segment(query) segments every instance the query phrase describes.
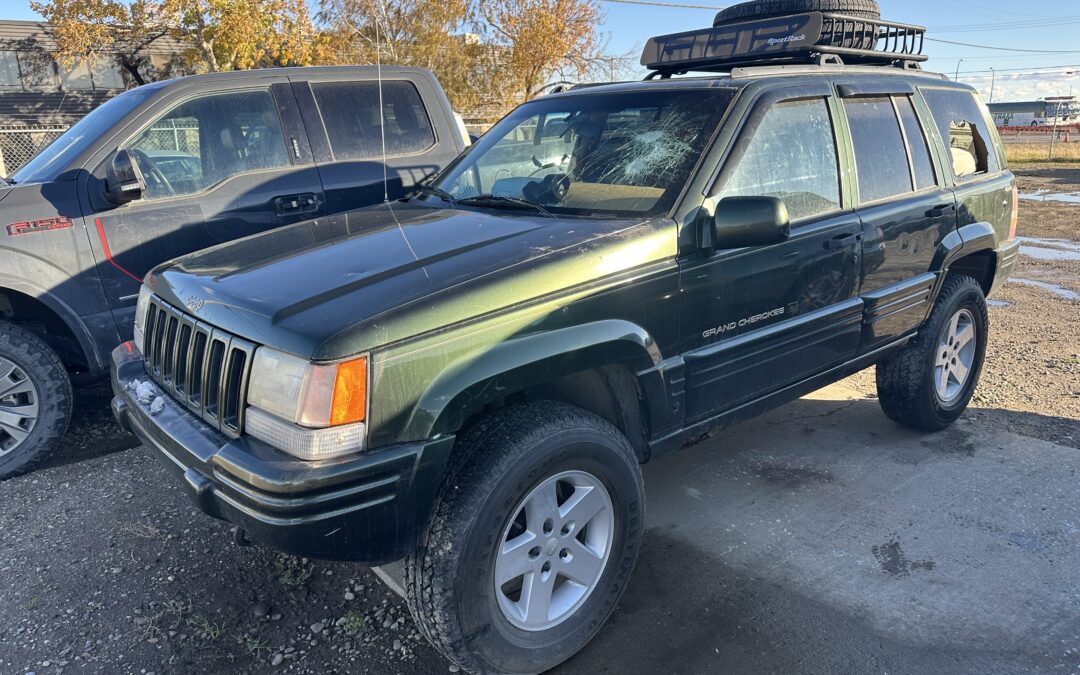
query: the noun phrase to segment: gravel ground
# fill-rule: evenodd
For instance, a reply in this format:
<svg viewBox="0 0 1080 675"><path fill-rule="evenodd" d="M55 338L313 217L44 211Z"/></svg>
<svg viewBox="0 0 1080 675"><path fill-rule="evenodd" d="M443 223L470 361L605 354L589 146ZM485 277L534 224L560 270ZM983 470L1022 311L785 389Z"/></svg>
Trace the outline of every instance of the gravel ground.
<svg viewBox="0 0 1080 675"><path fill-rule="evenodd" d="M161 673L165 672L440 673L453 669L418 636L402 602L363 567L283 556L267 548L234 546L228 527L197 512L181 489L161 489L176 482L149 453L111 423L108 385L100 384L79 390L75 419L55 460L34 474L0 483L0 673ZM981 386L967 419L971 422L1080 449L1080 303L1035 286L1009 282L996 296L991 312L992 340ZM1077 226L1080 204L1024 201L1019 232L1023 236L1080 241ZM1023 259L1015 277L1051 283L1080 294L1080 261ZM1080 169L1032 166L1019 170L1021 191L1080 192ZM872 397L873 370L852 377L843 384Z"/></svg>

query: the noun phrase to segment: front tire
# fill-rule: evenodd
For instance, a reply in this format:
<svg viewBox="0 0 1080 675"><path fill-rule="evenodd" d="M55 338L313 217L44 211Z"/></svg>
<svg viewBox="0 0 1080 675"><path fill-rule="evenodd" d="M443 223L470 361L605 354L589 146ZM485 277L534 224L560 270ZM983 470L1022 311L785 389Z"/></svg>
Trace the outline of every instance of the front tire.
<svg viewBox="0 0 1080 675"><path fill-rule="evenodd" d="M639 550L643 526L644 494L639 462L627 439L606 420L574 407L552 402L534 402L511 406L484 419L461 437L419 548L406 561L405 586L410 610L423 633L445 656L469 672L534 673L554 667L584 647L611 615L628 581Z"/></svg>
<svg viewBox="0 0 1080 675"><path fill-rule="evenodd" d="M984 360L988 331L988 311L982 287L972 278L962 275L948 275L930 315L916 338L898 352L877 365L876 379L880 404L887 417L903 425L919 431L938 431L952 423L966 410L978 383Z"/></svg>
<svg viewBox="0 0 1080 675"><path fill-rule="evenodd" d="M20 326L0 321L0 480L28 472L46 458L65 433L71 417L73 395L70 379L60 359L52 348L37 335Z"/></svg>

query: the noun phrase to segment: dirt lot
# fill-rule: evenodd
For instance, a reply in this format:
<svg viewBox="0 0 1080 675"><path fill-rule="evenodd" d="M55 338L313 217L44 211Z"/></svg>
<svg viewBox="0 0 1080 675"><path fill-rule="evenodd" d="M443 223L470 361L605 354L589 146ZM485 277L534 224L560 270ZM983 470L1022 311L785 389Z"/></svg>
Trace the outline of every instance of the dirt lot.
<svg viewBox="0 0 1080 675"><path fill-rule="evenodd" d="M988 363L972 410L954 430L926 438L891 426L875 408L872 370L756 421L728 430L695 449L649 467L650 515L642 559L623 605L598 640L564 668L567 672L663 671L958 672L1075 671L1080 668L1074 570L1080 569L1080 522L1073 484L1080 465L1080 358L1080 302L1063 297L1080 291L1080 203L1023 201L1020 231L1028 250L1015 277L1054 285L1049 289L1017 280L996 295ZM454 670L418 637L403 605L364 567L286 557L265 548L234 546L227 527L198 513L151 454L111 425L106 386L81 391L76 419L55 462L41 471L0 485L0 673L311 672L434 673ZM1032 166L1019 171L1022 193L1080 192L1080 169Z"/></svg>

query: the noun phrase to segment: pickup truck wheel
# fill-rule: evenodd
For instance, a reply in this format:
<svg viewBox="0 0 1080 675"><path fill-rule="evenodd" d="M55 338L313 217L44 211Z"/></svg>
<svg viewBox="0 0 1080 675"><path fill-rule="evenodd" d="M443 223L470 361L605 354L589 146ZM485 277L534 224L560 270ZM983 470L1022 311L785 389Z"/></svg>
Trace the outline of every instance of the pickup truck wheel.
<svg viewBox="0 0 1080 675"><path fill-rule="evenodd" d="M419 547L406 561L405 584L409 607L422 632L448 658L469 672L533 673L548 670L573 655L593 637L613 611L627 583L638 554L643 527L644 493L639 463L627 439L605 419L561 403L535 402L511 406L482 420L462 436Z"/></svg>
<svg viewBox="0 0 1080 675"><path fill-rule="evenodd" d="M70 379L57 354L37 335L17 325L0 321L0 480L29 471L45 458L66 431L71 415L73 394Z"/></svg>
<svg viewBox="0 0 1080 675"><path fill-rule="evenodd" d="M950 275L945 281L931 314L916 338L899 352L878 364L876 376L879 399L882 409L889 418L905 426L922 431L936 431L944 428L957 419L967 407L978 383L984 359L988 329L988 317L986 301L981 287L974 279L961 275Z"/></svg>

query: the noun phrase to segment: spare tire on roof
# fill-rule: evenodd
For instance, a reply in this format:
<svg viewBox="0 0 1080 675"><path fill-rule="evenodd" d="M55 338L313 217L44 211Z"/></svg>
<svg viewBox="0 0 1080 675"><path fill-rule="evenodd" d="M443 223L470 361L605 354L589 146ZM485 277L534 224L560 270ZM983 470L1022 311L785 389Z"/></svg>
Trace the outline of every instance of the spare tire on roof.
<svg viewBox="0 0 1080 675"><path fill-rule="evenodd" d="M733 5L719 11L714 19L713 26L720 26L745 21L764 19L816 11L838 13L860 18L881 19L880 6L876 0L754 0Z"/></svg>

